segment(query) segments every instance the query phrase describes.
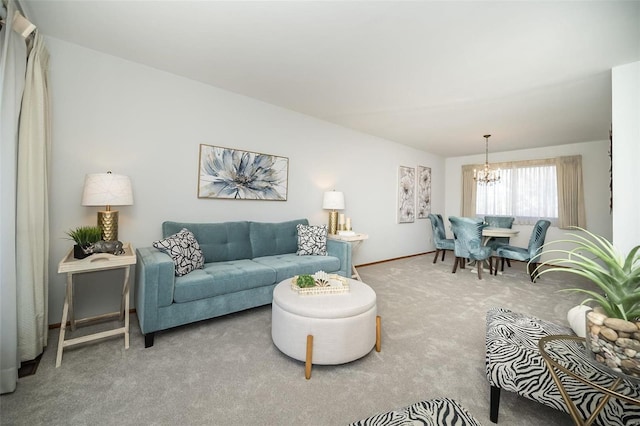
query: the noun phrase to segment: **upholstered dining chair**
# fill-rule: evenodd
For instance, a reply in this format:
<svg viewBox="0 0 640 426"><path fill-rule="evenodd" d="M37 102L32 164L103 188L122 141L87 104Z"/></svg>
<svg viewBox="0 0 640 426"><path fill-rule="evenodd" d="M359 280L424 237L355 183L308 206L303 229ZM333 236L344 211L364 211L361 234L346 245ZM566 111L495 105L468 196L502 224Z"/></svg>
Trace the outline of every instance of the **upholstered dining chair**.
<svg viewBox="0 0 640 426"><path fill-rule="evenodd" d="M452 273L455 273L459 264L463 269L465 259L476 261L478 278L482 280L482 272L484 260L488 260L489 264L489 272L492 273L492 248L482 244L482 230L485 226L482 219L478 219L453 216L449 218L455 238L454 239L454 252L456 257Z"/></svg>
<svg viewBox="0 0 640 426"><path fill-rule="evenodd" d="M505 228L511 229L513 225L515 218L506 216L484 216L484 222L489 226L487 227ZM496 251L498 247L510 244L510 237L493 237L485 244L490 247L491 247L494 252ZM511 268L510 260L506 258L507 265Z"/></svg>
<svg viewBox="0 0 640 426"><path fill-rule="evenodd" d="M436 263L438 256L441 251L442 254L442 261L444 261L445 255L446 250L454 251L454 239L446 239L446 233L443 220L441 214L429 214L428 217L431 221L433 238L436 249L435 257L434 258L433 263Z"/></svg>
<svg viewBox="0 0 640 426"><path fill-rule="evenodd" d="M537 278L536 269L539 263L538 261L541 255L540 249L545 240L547 231L550 225L550 221L546 220L538 220L534 226L527 248L508 245L499 247L496 251L497 255L501 261L501 270L504 270L504 263L505 259L519 260L527 263L527 271L533 283ZM496 260L496 271L497 269L497 258Z"/></svg>
<svg viewBox="0 0 640 426"><path fill-rule="evenodd" d="M514 217L500 216L484 216L484 222L489 226L487 227L506 228L511 229L515 219ZM500 246L504 245L508 245L510 241L510 237L493 237L487 244L495 251Z"/></svg>

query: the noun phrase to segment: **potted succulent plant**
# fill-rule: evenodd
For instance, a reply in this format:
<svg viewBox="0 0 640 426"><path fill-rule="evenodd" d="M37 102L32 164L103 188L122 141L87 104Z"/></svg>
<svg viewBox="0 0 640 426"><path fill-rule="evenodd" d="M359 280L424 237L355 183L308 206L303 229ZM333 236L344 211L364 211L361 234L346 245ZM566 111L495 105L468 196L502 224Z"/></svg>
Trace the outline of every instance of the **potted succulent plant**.
<svg viewBox="0 0 640 426"><path fill-rule="evenodd" d="M607 239L580 228L574 227L584 235L570 234L571 239L553 241L541 247L546 254L553 253L562 254L567 257L546 260L540 264L537 271L540 275L555 271L570 273L583 277L591 281L598 287L599 291L580 288L567 289L566 291L585 293L589 296L583 303L594 302L599 306L586 313L586 341L589 355L617 372L621 372L636 377L640 377L640 245L633 248L626 256L616 250ZM547 248L558 243L569 243L574 247L568 250Z"/></svg>
<svg viewBox="0 0 640 426"><path fill-rule="evenodd" d="M68 238L75 242L74 249L74 258L79 259L83 259L90 255L85 251L86 249L102 239L102 230L97 226L82 226L69 230L66 234L70 237Z"/></svg>

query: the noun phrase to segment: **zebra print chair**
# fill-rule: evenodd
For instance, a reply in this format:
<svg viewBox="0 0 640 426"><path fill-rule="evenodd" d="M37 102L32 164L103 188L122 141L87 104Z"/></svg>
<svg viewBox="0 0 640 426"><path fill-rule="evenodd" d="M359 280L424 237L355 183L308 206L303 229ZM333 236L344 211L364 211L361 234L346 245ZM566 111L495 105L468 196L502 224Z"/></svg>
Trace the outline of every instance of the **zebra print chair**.
<svg viewBox="0 0 640 426"><path fill-rule="evenodd" d="M547 368L538 348L539 339L548 335L574 335L570 328L551 323L540 319L501 308L493 308L487 312L486 357L486 373L490 386L490 420L496 424L498 420L499 401L501 388L554 408L568 413L568 409ZM612 397L592 424L603 426L623 426L640 425L640 407L629 404ZM559 372L559 377L583 418L587 418L602 399L602 393ZM567 352L558 355L567 362L576 365L592 366L581 348L573 350L567 345ZM609 385L611 376L603 369L593 367L584 369L585 378L604 387ZM640 386L626 381L628 394L636 398L640 398Z"/></svg>
<svg viewBox="0 0 640 426"><path fill-rule="evenodd" d="M458 403L454 400L449 398L442 398L422 401L397 410L379 414L370 417L350 424L349 426L362 426L415 425L464 426L481 426L481 424Z"/></svg>

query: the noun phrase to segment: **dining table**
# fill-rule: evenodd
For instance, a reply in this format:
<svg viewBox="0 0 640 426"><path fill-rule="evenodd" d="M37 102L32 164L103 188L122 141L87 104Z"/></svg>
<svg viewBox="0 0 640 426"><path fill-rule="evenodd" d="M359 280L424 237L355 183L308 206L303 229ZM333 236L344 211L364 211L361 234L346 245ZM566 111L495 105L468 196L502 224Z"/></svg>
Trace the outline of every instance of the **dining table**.
<svg viewBox="0 0 640 426"><path fill-rule="evenodd" d="M520 232L511 228L488 227L484 227L482 231L483 242L482 242L485 247L491 239L495 237L504 237L511 238L517 236Z"/></svg>
<svg viewBox="0 0 640 426"><path fill-rule="evenodd" d="M482 243L485 247L491 239L495 237L506 237L510 238L518 235L520 231L509 228L491 227L485 227L482 231ZM471 261L470 265L474 265L476 263ZM502 272L496 272L494 273L502 275ZM484 260L486 261L488 267L488 260Z"/></svg>

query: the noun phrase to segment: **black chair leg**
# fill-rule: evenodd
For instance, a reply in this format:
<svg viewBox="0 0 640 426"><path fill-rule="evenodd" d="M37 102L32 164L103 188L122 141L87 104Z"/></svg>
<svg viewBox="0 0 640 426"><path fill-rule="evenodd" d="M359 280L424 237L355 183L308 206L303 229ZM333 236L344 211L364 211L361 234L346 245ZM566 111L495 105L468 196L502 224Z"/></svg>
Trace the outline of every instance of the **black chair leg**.
<svg viewBox="0 0 640 426"><path fill-rule="evenodd" d="M494 386L490 386L490 418L491 422L496 423L498 422L498 417L500 398L500 394L501 388Z"/></svg>
<svg viewBox="0 0 640 426"><path fill-rule="evenodd" d="M457 268L460 258L456 257L454 263L452 273L456 273Z"/></svg>
<svg viewBox="0 0 640 426"><path fill-rule="evenodd" d="M478 260L477 263L477 267L478 279L480 279L481 281L482 278L483 260Z"/></svg>
<svg viewBox="0 0 640 426"><path fill-rule="evenodd" d="M440 260L444 261L446 252L446 250L442 250L442 259Z"/></svg>
<svg viewBox="0 0 640 426"><path fill-rule="evenodd" d="M433 261L434 265L437 261L438 255L440 250L438 249L436 249L436 251Z"/></svg>
<svg viewBox="0 0 640 426"><path fill-rule="evenodd" d="M507 258L506 260L508 267L511 267L510 261L511 260Z"/></svg>

